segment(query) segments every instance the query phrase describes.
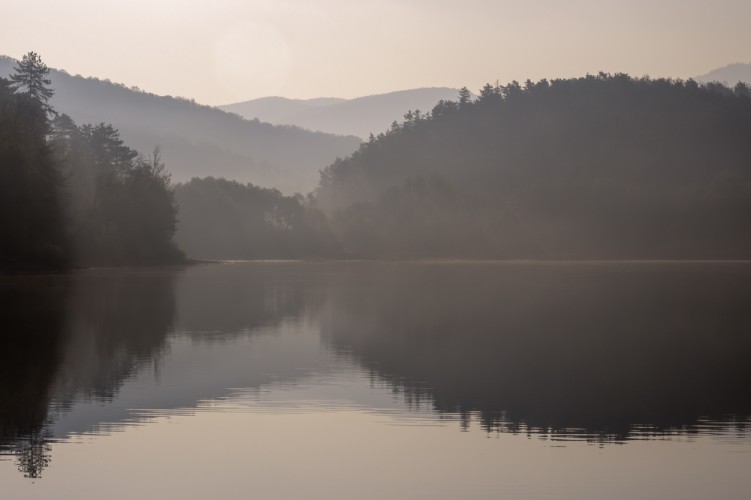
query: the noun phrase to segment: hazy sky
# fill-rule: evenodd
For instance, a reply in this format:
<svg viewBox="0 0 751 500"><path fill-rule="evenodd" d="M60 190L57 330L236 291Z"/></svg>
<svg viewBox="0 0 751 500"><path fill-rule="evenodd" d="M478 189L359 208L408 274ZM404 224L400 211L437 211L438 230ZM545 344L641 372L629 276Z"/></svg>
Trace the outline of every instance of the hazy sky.
<svg viewBox="0 0 751 500"><path fill-rule="evenodd" d="M474 91L487 82L576 76L599 71L621 71L636 75L691 77L732 62L751 62L751 0L510 0L29 0L0 0L0 53L18 58L30 50L38 52L49 66L137 86L155 93L191 97L205 104L221 104L270 95L304 98L322 96L351 97L424 86L467 86Z"/></svg>

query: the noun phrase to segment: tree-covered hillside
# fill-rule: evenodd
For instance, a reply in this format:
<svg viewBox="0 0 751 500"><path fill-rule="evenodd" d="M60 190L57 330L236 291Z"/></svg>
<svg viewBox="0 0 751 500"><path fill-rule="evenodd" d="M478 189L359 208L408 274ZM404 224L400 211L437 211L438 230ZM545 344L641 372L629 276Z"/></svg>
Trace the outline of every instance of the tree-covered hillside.
<svg viewBox="0 0 751 500"><path fill-rule="evenodd" d="M79 126L67 115L57 113L49 102L55 91L50 85L49 71L37 54L30 52L16 66L10 80L0 79L0 271L61 269L72 265L155 264L183 262L184 257L172 240L176 225L177 211L170 182L158 149L150 156L143 156L123 143L116 128L105 124Z"/></svg>
<svg viewBox="0 0 751 500"><path fill-rule="evenodd" d="M241 183L220 178L193 178L187 183L178 184L175 189L176 200L180 208L176 240L181 248L191 257L203 259L266 259L324 257L338 257L340 253L324 214L307 204L301 196L286 196L277 190Z"/></svg>
<svg viewBox="0 0 751 500"><path fill-rule="evenodd" d="M354 255L400 257L582 258L751 258L751 96L750 88L740 83L732 89L718 84L700 85L693 81L635 79L623 74L602 74L573 79L484 86L476 100L465 89L457 102L442 102L426 115L409 113L401 124L363 144L352 156L335 162L324 171L316 194L318 206L332 217L332 224L345 250Z"/></svg>

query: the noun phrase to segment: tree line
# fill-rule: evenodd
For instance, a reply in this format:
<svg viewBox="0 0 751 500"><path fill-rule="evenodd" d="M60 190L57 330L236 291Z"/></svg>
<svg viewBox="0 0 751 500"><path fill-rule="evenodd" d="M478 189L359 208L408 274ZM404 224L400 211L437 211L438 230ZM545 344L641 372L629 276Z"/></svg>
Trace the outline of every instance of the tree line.
<svg viewBox="0 0 751 500"><path fill-rule="evenodd" d="M701 85L693 81L641 78L603 73L574 79L487 85L475 96L464 88L455 101L442 101L429 113L408 112L403 122L363 143L357 152L323 169L318 189L306 197L286 197L279 192L217 179L196 179L176 189L182 219L177 239L192 256L212 258L258 258L323 257L335 258L686 259L750 259L751 253L751 140L751 92L743 82L731 88L716 83Z"/></svg>
<svg viewBox="0 0 751 500"><path fill-rule="evenodd" d="M193 179L186 183L177 184L175 188L176 199L180 209L180 222L175 241L190 255L205 259L268 259L335 258L341 256L341 251L325 215L312 204L311 199L306 199L300 195L286 196L276 190L219 178L208 177Z"/></svg>
<svg viewBox="0 0 751 500"><path fill-rule="evenodd" d="M1 268L170 263L184 259L172 236L191 257L218 259L328 258L584 258L742 259L751 257L751 143L751 90L741 82L732 89L721 84L603 74L549 81L486 85L476 97L463 88L456 101L442 101L428 113L410 112L387 132L369 138L355 153L323 169L318 189L306 196L287 196L276 190L210 177L172 186L158 149L146 157L125 145L112 125L79 125L50 107L48 69L32 52L19 62L10 80L0 79L0 264Z"/></svg>
<svg viewBox="0 0 751 500"><path fill-rule="evenodd" d="M464 88L456 101L442 101L430 113L410 112L401 123L363 144L357 152L326 167L315 195L317 206L329 215L332 228L345 254L369 257L410 258L438 257L494 258L751 258L751 94L743 82L732 88L717 83L700 85L693 81L628 77L624 74L598 74L581 78L484 86L476 99Z"/></svg>
<svg viewBox="0 0 751 500"><path fill-rule="evenodd" d="M323 169L319 187L306 197L285 197L279 192L217 179L195 180L177 188L181 217L179 240L191 255L212 258L341 257L349 258L674 259L743 259L751 257L751 143L751 92L746 85L699 84L693 81L641 78L603 73L574 79L487 85L475 97L465 87L455 101L441 101L430 113L408 112L403 122L363 143L357 152ZM272 222L285 210L284 224Z"/></svg>
<svg viewBox="0 0 751 500"><path fill-rule="evenodd" d="M155 264L181 262L185 257L172 240L178 216L169 177L157 148L150 156L144 156L125 145L111 124L77 125L69 116L57 114L48 102L54 91L47 76L49 70L36 53L30 52L18 62L9 80L0 78L0 269L46 269L85 265Z"/></svg>

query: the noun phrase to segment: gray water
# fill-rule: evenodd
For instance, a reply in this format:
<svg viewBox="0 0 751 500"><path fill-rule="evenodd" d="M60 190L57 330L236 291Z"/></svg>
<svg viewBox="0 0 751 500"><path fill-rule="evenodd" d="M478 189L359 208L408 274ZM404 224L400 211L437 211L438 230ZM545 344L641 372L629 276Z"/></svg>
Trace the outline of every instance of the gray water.
<svg viewBox="0 0 751 500"><path fill-rule="evenodd" d="M704 498L746 498L751 488L751 362L751 264L674 262L486 263L249 262L170 269L88 270L64 275L0 277L0 482L2 498Z"/></svg>

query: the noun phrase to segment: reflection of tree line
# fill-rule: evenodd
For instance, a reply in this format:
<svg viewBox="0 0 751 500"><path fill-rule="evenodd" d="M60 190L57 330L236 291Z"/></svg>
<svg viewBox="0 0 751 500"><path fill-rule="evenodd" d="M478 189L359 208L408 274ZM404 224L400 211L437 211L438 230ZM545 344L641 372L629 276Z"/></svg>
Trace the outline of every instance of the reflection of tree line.
<svg viewBox="0 0 751 500"><path fill-rule="evenodd" d="M748 416L751 406L745 388L751 379L751 314L746 310L751 298L751 268L743 265L550 265L324 264L249 264L192 268L187 276L171 271L94 271L65 276L3 278L0 282L0 320L3 326L0 349L0 451L15 450L20 470L36 478L49 460L47 424L77 400L112 400L125 380L159 357L175 322L193 338L217 341L304 313L321 325L324 338L339 351L347 353L413 400L431 402L441 414L457 414L466 421L478 414L485 429L525 430L555 433L575 428L606 437L627 437L635 425L649 425L656 431L678 427L692 428L700 417Z"/></svg>
<svg viewBox="0 0 751 500"><path fill-rule="evenodd" d="M177 316L182 328L203 339L219 339L263 325L271 324L298 312L303 304L300 296L286 286L270 285L271 273L254 273L246 280L227 280L231 265L225 270L210 265L208 273L194 268L191 279L180 283L178 272L169 270L93 271L78 274L42 277L17 276L4 278L0 283L0 317L4 330L0 343L0 453L15 452L19 469L28 477L37 477L49 461L49 426L59 412L64 412L78 401L108 401L114 399L125 380L134 375L142 368L158 361ZM179 306L176 302L176 286L181 286Z"/></svg>
<svg viewBox="0 0 751 500"><path fill-rule="evenodd" d="M66 288L65 284L54 278L41 277L37 278L23 278L16 282L11 278L6 278L0 285L0 322L3 326L2 345L0 349L0 451L18 440L19 464L24 464L24 472L35 478L44 462L43 446L39 443L43 426L48 416L50 394L55 380L60 370L63 346L63 324Z"/></svg>
<svg viewBox="0 0 751 500"><path fill-rule="evenodd" d="M645 425L653 432L696 425L701 417L719 418L751 414L747 388L751 373L748 356L751 351L751 270L748 266L624 265L611 267L409 266L391 265L352 277L334 292L322 324L325 338L341 352L348 353L412 400L429 401L440 413L457 413L466 423L471 415L478 415L483 428L516 431L524 429L545 433L581 432L607 438L627 438L637 425Z"/></svg>
<svg viewBox="0 0 751 500"><path fill-rule="evenodd" d="M191 331L191 335L206 340L216 340L240 330L247 330L260 326L277 324L284 318L299 314L304 305L303 291L305 279L312 279L305 271L305 266L293 263L258 263L235 265L214 265L191 269L190 278L180 282L178 318L181 327Z"/></svg>
<svg viewBox="0 0 751 500"><path fill-rule="evenodd" d="M5 325L9 325L9 334L3 337L1 370L6 373L0 379L1 406L4 410L0 423L0 447L13 446L18 456L18 465L29 477L37 477L48 460L45 452L47 437L46 426L54 419L56 411L63 411L77 399L109 400L124 380L163 349L167 332L174 318L174 277L173 273L125 272L115 274L105 272L40 278L18 277L5 280L0 290Z"/></svg>

